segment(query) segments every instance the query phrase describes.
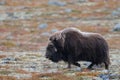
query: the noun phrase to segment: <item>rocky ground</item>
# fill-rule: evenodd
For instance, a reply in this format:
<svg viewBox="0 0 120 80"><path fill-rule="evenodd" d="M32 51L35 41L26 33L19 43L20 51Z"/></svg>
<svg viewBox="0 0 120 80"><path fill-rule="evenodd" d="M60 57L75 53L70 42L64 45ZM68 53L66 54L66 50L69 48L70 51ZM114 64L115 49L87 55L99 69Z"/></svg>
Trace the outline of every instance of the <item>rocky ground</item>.
<svg viewBox="0 0 120 80"><path fill-rule="evenodd" d="M102 0L104 1L98 0L52 0L0 0L0 80L120 80L120 25L120 1L116 0ZM45 53L45 49L48 41L48 37L53 33L62 29L66 28L67 27L75 27L81 30L81 31L96 32L102 34L103 36L107 41L109 45L110 51L110 55L111 63L109 71L104 70L104 64L103 67L98 66L94 66L94 70L87 70L86 67L91 63L89 62L80 62L81 66L81 68L75 67L77 66L72 66L71 70L66 69L68 63L60 62L57 64L52 62L48 60L44 57Z"/></svg>
<svg viewBox="0 0 120 80"><path fill-rule="evenodd" d="M81 66L81 68L75 67L77 66L72 66L72 68L71 69L67 69L67 63L62 62L62 61L57 64L58 63L54 63L48 60L44 57L45 53L45 48L44 48L38 52L0 52L0 75L1 73L0 79L3 80L7 78L9 80L18 80L18 79L22 80L26 79L25 80L119 80L120 78L120 63L119 65L120 59L120 51L118 50L112 50L110 51L110 55L111 63L109 71L108 71L104 69L104 64L101 68L101 66L94 66L94 70L87 70L86 67L91 63L89 62L80 62ZM62 76L62 79L61 78Z"/></svg>

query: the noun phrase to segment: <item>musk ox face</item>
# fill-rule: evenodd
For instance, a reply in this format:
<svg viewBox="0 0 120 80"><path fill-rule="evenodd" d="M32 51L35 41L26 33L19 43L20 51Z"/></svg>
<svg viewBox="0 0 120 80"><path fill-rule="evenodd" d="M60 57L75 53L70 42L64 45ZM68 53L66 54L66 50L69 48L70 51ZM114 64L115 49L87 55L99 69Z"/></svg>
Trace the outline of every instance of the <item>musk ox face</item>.
<svg viewBox="0 0 120 80"><path fill-rule="evenodd" d="M46 58L47 58L52 61L55 62L57 62L61 60L61 56L59 52L58 52L56 47L55 46L52 42L49 42L47 47L46 50L46 56L45 54Z"/></svg>

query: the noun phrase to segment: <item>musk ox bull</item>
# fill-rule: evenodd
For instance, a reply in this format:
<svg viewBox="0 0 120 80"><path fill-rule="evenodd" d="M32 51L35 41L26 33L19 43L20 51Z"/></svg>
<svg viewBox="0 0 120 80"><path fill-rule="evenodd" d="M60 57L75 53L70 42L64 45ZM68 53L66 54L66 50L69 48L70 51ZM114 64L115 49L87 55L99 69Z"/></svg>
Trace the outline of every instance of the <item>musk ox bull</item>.
<svg viewBox="0 0 120 80"><path fill-rule="evenodd" d="M93 65L97 65L103 63L105 64L105 69L108 69L109 67L110 61L109 56L109 52L108 45L104 38L99 34L97 33L93 33L83 32L79 30L76 28L66 28L66 29L59 31L55 33L50 36L48 45L46 49L46 56L45 54L46 58L47 58L54 62L57 62L62 60L68 63L68 68L72 67L71 66L71 64L75 65L80 67L80 63L79 65L78 61L89 61L92 63L87 67L90 69L91 69Z"/></svg>

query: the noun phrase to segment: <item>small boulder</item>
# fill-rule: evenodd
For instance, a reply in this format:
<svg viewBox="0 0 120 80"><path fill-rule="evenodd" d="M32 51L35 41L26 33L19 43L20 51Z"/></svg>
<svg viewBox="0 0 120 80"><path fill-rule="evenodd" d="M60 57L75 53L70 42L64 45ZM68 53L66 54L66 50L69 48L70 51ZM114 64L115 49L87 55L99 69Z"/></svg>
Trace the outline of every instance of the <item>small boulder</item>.
<svg viewBox="0 0 120 80"><path fill-rule="evenodd" d="M72 9L68 8L64 10L67 14L68 13L72 12Z"/></svg>
<svg viewBox="0 0 120 80"><path fill-rule="evenodd" d="M102 78L102 80L109 80L109 75L107 74L102 74L101 73L100 78Z"/></svg>
<svg viewBox="0 0 120 80"><path fill-rule="evenodd" d="M113 29L113 31L120 31L120 23L119 23L115 25Z"/></svg>
<svg viewBox="0 0 120 80"><path fill-rule="evenodd" d="M66 2L64 2L57 0L49 0L48 3L49 5L60 6L65 6L66 4Z"/></svg>
<svg viewBox="0 0 120 80"><path fill-rule="evenodd" d="M110 76L111 79L117 79L115 80L120 79L120 74L118 73L114 73L110 74Z"/></svg>
<svg viewBox="0 0 120 80"><path fill-rule="evenodd" d="M53 33L58 31L58 29L52 29L51 32Z"/></svg>
<svg viewBox="0 0 120 80"><path fill-rule="evenodd" d="M48 27L48 24L46 23L41 23L43 24L39 24L38 28L40 29L44 29Z"/></svg>
<svg viewBox="0 0 120 80"><path fill-rule="evenodd" d="M1 0L3 1L0 1L0 5L5 5L6 4L5 0Z"/></svg>
<svg viewBox="0 0 120 80"><path fill-rule="evenodd" d="M112 16L120 16L120 8L115 9L117 10L112 11Z"/></svg>
<svg viewBox="0 0 120 80"><path fill-rule="evenodd" d="M51 34L47 32L44 32L40 34L43 36L49 36Z"/></svg>

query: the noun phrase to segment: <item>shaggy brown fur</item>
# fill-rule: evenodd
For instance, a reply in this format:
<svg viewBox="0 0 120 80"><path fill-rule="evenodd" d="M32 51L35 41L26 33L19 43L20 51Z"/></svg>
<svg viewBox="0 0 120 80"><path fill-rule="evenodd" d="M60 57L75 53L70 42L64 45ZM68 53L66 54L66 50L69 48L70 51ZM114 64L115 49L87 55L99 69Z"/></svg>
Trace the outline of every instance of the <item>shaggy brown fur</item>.
<svg viewBox="0 0 120 80"><path fill-rule="evenodd" d="M110 62L109 55L109 51L107 42L105 40L100 34L96 33L91 33L83 32L75 28L67 28L63 30L53 34L54 35L51 35L49 39L50 41L47 47L46 52L46 57L53 61L53 62L57 62L61 60L66 61L64 62L68 62L68 66L70 69L71 65L72 64L80 67L80 63L79 65L78 61L88 61L92 62L88 67L88 68L92 68L92 66L96 64L97 65L103 63L105 64L105 69L108 69L109 67Z"/></svg>

